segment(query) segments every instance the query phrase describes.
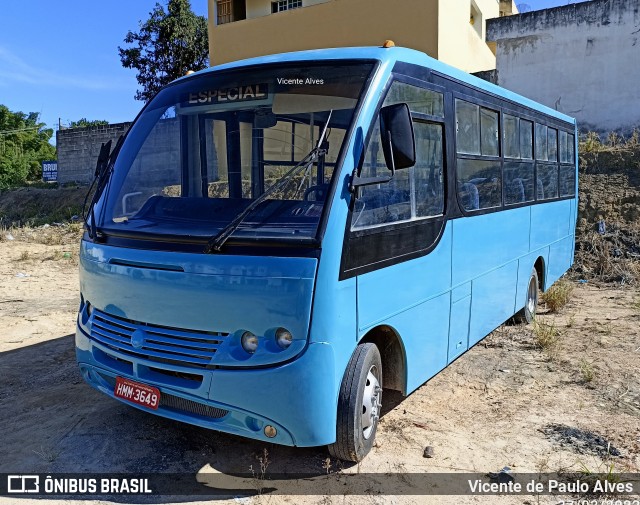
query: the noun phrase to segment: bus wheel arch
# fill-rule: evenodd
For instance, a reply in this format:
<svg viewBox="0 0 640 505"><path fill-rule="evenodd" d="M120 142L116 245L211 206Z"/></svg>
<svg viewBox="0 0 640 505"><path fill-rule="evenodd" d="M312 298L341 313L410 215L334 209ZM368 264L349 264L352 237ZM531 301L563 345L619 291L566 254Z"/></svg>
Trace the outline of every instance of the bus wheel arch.
<svg viewBox="0 0 640 505"><path fill-rule="evenodd" d="M546 281L545 274L545 264L543 256L539 256L536 260L534 264L534 268L537 272L539 285L539 289L544 292L545 282Z"/></svg>
<svg viewBox="0 0 640 505"><path fill-rule="evenodd" d="M390 389L398 391L406 396L406 355L403 343L397 331L389 325L382 325L372 329L364 335L359 343L373 343L378 347L381 357L382 365L383 382L385 389Z"/></svg>
<svg viewBox="0 0 640 505"><path fill-rule="evenodd" d="M538 303L539 292L543 291L544 281L544 261L542 257L538 257L535 262L527 282L526 297L524 301L524 306L513 316L512 321L518 324L529 324L533 323L536 315Z"/></svg>

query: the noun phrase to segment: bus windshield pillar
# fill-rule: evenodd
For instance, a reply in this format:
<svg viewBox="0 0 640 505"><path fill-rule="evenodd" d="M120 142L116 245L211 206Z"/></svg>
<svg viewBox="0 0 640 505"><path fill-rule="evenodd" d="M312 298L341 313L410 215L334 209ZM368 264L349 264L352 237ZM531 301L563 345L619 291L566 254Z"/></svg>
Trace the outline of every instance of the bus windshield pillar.
<svg viewBox="0 0 640 505"><path fill-rule="evenodd" d="M229 132L227 136L227 160L228 172L229 198L242 198L241 158L241 149L240 126L237 114L233 113L226 121L226 131Z"/></svg>

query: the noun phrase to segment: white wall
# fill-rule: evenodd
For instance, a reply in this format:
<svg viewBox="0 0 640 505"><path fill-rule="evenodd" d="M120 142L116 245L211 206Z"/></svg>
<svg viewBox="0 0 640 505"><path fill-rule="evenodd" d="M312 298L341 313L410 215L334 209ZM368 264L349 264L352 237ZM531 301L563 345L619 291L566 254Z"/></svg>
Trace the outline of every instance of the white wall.
<svg viewBox="0 0 640 505"><path fill-rule="evenodd" d="M488 40L497 41L497 73L499 85L521 94L577 118L580 130L594 130L602 133L616 130L627 134L635 127L640 126L640 14L635 0L597 0L494 20L488 23Z"/></svg>
<svg viewBox="0 0 640 505"><path fill-rule="evenodd" d="M495 0L439 0L438 56L439 60L468 72L476 72L494 69L496 63L494 55L485 41L484 33L487 19L499 16L499 3ZM472 1L481 13L481 19L476 18L473 27L470 23L471 5Z"/></svg>

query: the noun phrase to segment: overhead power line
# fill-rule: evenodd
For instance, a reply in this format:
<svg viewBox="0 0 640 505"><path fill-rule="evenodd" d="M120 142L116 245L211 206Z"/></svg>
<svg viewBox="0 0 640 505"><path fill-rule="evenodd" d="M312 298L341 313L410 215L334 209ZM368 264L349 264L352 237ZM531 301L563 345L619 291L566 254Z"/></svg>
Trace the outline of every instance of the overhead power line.
<svg viewBox="0 0 640 505"><path fill-rule="evenodd" d="M0 135L7 135L24 131L37 130L41 129L39 128L41 127L31 127L27 128L11 130L0 131Z"/></svg>

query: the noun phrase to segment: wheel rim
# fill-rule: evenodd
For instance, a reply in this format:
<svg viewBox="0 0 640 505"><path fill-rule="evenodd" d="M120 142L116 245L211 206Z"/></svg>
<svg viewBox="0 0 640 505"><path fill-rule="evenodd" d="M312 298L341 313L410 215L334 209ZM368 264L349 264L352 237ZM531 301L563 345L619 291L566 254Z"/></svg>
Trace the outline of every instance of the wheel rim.
<svg viewBox="0 0 640 505"><path fill-rule="evenodd" d="M531 316L535 316L537 301L537 286L534 278L532 277L529 284L528 290L527 309Z"/></svg>
<svg viewBox="0 0 640 505"><path fill-rule="evenodd" d="M366 440L370 437L374 430L379 417L381 405L381 388L377 377L378 371L374 364L368 371L364 389L361 421L363 436Z"/></svg>

